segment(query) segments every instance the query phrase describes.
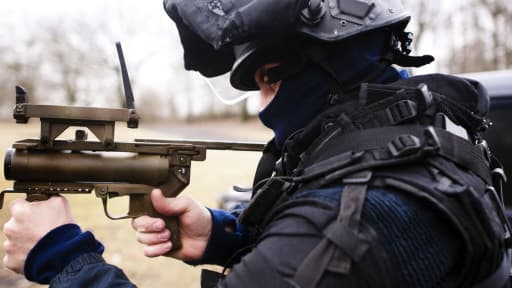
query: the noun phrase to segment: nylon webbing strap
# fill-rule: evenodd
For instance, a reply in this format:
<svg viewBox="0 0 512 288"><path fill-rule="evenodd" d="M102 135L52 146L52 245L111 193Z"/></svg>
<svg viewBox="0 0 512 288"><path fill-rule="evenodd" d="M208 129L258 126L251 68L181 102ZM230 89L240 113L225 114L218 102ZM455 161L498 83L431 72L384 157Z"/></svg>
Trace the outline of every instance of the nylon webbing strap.
<svg viewBox="0 0 512 288"><path fill-rule="evenodd" d="M472 171L489 184L492 182L488 165L481 150L470 142L451 133L443 129L432 127L426 127L414 125L401 125L360 130L344 134L332 139L322 148L320 153L329 153L333 148L337 151L351 151L355 152L364 151L373 155L377 155L378 159L372 160L372 163L366 163L364 166L368 168L385 164L392 164L391 162L416 155L420 156L425 149L430 149L430 155L436 154L448 159ZM332 165L326 165L322 170L322 162L316 162L314 171L308 167L303 170L310 173L298 177L298 181L305 180L324 175L330 171L336 170ZM418 143L404 141L416 138ZM322 159L323 155L316 155L312 157ZM395 147L397 142L401 143L403 147ZM389 151L392 145L395 151ZM392 156L389 152L397 154ZM358 168L356 164L353 168Z"/></svg>
<svg viewBox="0 0 512 288"><path fill-rule="evenodd" d="M440 155L472 171L484 180L487 184L492 184L489 168L486 163L483 153L481 150L464 139L453 135L451 133L441 129L435 129L441 142Z"/></svg>
<svg viewBox="0 0 512 288"><path fill-rule="evenodd" d="M301 287L308 288L316 287L325 271L329 271L346 275L350 273L351 269L352 261L359 261L370 246L368 240L359 235L359 225L367 190L367 185L366 181L371 178L371 171L364 171L353 175L349 176L341 197L338 217L323 230L324 237L317 245L307 256L304 261L298 269L294 277L294 281Z"/></svg>
<svg viewBox="0 0 512 288"><path fill-rule="evenodd" d="M305 57L320 67L321 67L322 71L326 74L329 86L339 97L338 102L345 98L344 91L347 91L344 88L345 85L340 81L333 70L330 66L328 60L328 54L326 50L319 46L312 46L303 50L304 57Z"/></svg>
<svg viewBox="0 0 512 288"><path fill-rule="evenodd" d="M316 287L321 278L329 263L330 259L329 255L333 255L336 249L330 242L327 238L323 238L317 245L308 255L303 262L296 272L294 278L294 282L302 288L310 288Z"/></svg>
<svg viewBox="0 0 512 288"><path fill-rule="evenodd" d="M279 158L280 151L275 147L274 138L267 143L264 149L263 154L259 161L255 174L253 182L253 192L252 197L257 191L258 187L256 187L262 180L267 178L271 176L274 170L276 162Z"/></svg>

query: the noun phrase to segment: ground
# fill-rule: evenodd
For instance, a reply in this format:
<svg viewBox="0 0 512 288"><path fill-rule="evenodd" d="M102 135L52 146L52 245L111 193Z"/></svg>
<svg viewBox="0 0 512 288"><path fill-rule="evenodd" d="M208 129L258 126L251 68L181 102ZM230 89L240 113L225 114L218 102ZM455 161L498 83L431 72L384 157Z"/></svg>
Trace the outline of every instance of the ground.
<svg viewBox="0 0 512 288"><path fill-rule="evenodd" d="M199 274L202 267L191 267L179 261L165 257L147 258L142 255L142 246L136 242L129 220L112 221L106 218L103 212L100 199L91 194L89 195L75 195L68 197L76 220L83 229L93 231L96 236L106 247L104 256L107 261L120 267L137 286L157 288L164 287L199 287ZM191 183L182 194L188 194L209 207L216 207L219 194L230 189L231 185L248 186L252 181L252 176L260 154L256 152L242 152L208 151L206 162L192 162ZM155 124L141 124L139 129L126 129L122 122L117 124L116 141L129 141L136 138L156 138L160 139L181 138L266 141L271 135L270 131L255 121L240 123L237 119L196 123L190 125L161 123ZM28 125L17 125L12 121L0 121L0 130L2 134L0 141L0 155L17 140L39 137L39 120L33 119ZM0 272L0 287L45 287L28 282L22 277L3 268ZM0 210L0 224L5 223L9 217L7 211L8 203L21 195L6 195L4 209ZM12 188L12 182L0 178L0 190ZM0 254L3 258L3 248L0 246ZM3 176L3 164L0 169Z"/></svg>

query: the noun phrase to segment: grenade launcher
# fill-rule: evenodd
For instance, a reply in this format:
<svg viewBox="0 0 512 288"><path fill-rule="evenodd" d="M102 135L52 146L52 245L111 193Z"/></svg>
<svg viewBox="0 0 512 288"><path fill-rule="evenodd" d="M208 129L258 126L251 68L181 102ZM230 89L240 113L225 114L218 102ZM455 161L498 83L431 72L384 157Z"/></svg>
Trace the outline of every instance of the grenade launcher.
<svg viewBox="0 0 512 288"><path fill-rule="evenodd" d="M120 43L116 43L117 51L119 56L127 106L127 109L42 105L28 104L26 90L19 86L16 87L16 104L12 114L17 123L27 123L29 118L40 118L41 123L40 138L16 141L6 153L4 161L4 175L7 180L14 180L13 188L0 192L0 208L2 207L5 193L25 193L27 201L43 201L56 194L86 194L94 192L97 197L101 198L105 215L113 220L131 218L146 215L163 218L172 233L173 250L179 250L181 245L177 218L159 215L154 209L151 203L150 194L153 188L160 188L166 197L175 197L189 184L191 165L191 161L205 161L207 149L250 151L263 151L263 145L259 143L170 140L147 140L135 139L132 143L114 142L115 122L121 121L127 123L128 128L138 128L139 117L134 106L134 100ZM109 213L108 199L123 196L128 197L129 205L126 215L114 216ZM68 127L87 127L99 140L89 141L85 130L77 129L73 140L59 140L57 139Z"/></svg>

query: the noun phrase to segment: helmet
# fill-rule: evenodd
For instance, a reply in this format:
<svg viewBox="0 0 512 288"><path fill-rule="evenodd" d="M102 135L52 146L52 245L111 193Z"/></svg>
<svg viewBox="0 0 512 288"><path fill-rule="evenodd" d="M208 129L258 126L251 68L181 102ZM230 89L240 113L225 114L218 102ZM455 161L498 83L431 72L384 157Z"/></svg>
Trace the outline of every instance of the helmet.
<svg viewBox="0 0 512 288"><path fill-rule="evenodd" d="M410 15L398 0L363 1L359 0L309 0L306 6L300 11L295 29L291 34L323 42L335 42L343 40L351 36L379 28L388 27L403 31L410 19ZM287 51L292 51L289 45L281 43L281 45L272 42L264 44L265 39L258 41L252 41L234 46L235 62L231 71L230 81L233 87L242 90L254 90L258 89L254 79L254 73L261 65L268 62L268 54L276 53L273 58L285 55ZM268 51L272 48L277 51ZM286 51L278 51L282 48Z"/></svg>
<svg viewBox="0 0 512 288"><path fill-rule="evenodd" d="M204 72L213 70L219 75L230 71L225 67L232 67L230 81L233 87L242 90L257 90L253 74L261 65L272 61L278 61L280 56L286 56L290 48L297 48L298 43L288 41L295 37L324 42L336 42L357 34L383 27L390 27L403 31L410 18L399 0L281 0L277 1L269 0L165 0L164 5L167 12L177 25L185 52L185 67L197 71L210 78L213 74ZM216 53L224 56L229 49L234 57L210 57ZM201 63L197 63L197 59L205 59L204 55L211 55ZM211 51L198 51L198 47L205 47ZM192 41L203 42L197 45ZM291 42L296 47L291 47Z"/></svg>

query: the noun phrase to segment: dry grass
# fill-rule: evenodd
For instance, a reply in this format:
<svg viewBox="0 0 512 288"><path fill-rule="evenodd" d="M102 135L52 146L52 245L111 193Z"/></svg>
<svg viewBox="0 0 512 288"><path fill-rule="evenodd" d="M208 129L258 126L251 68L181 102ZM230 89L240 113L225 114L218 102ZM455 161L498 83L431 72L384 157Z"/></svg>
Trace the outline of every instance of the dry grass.
<svg viewBox="0 0 512 288"><path fill-rule="evenodd" d="M97 238L105 244L106 248L104 256L107 261L122 268L129 278L140 287L199 287L199 279L200 267L191 267L173 259L162 257L150 259L142 256L142 246L136 242L129 220L111 221L104 216L100 200L93 195L79 195L67 197L70 201L76 221L85 229L93 231ZM206 162L194 162L192 168L191 185L182 193L190 195L207 206L215 207L219 193L225 191L233 184L244 185L251 183L255 167L260 153L242 152L230 152L208 151ZM235 139L246 139L263 140L270 135L268 130L262 128L254 123L242 124L236 124L230 123L215 124L194 124L195 127L208 126L214 134L216 130L222 135ZM30 125L17 125L12 122L0 122L0 130L2 134L0 141L0 151L5 151L16 140L39 137L39 122L33 119ZM187 135L174 135L152 130L148 127L135 130L129 130L119 126L116 131L117 140L128 141L134 138L158 138L187 137ZM0 287L45 287L28 282L18 275L3 268L0 272ZM3 208L0 212L0 223L5 223L9 217L7 210ZM0 177L0 189L10 188L12 184ZM6 206L15 196L7 195L5 200ZM3 250L0 246L0 253L3 257ZM3 164L1 170L3 176Z"/></svg>

